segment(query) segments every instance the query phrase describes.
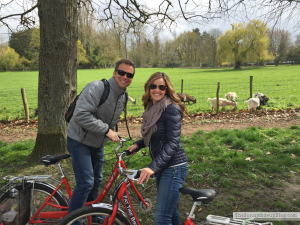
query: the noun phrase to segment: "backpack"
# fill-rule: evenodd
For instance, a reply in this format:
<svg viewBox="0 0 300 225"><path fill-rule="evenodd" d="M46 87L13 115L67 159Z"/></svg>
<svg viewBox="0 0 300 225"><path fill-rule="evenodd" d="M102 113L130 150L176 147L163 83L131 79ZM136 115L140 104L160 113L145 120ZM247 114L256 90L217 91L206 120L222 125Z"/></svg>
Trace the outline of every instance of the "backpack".
<svg viewBox="0 0 300 225"><path fill-rule="evenodd" d="M76 96L74 100L73 100L65 113L65 118L66 122L69 122L71 119L73 115L76 105L78 99L81 93L80 94ZM98 107L104 103L108 97L110 91L110 87L109 82L105 79L100 80L104 83L104 91L101 97L100 101L98 105ZM124 107L124 110L127 104L128 97L126 93L125 97L126 103Z"/></svg>

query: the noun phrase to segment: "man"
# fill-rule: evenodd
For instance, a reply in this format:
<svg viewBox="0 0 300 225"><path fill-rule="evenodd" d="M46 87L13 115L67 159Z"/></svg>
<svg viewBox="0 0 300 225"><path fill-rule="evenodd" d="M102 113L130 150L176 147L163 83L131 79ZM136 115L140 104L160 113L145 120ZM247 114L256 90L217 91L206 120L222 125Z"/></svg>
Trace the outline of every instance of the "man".
<svg viewBox="0 0 300 225"><path fill-rule="evenodd" d="M109 139L114 142L119 142L118 134L113 130L117 123L126 103L126 98L125 94L127 94L126 88L131 84L135 71L135 66L129 59L122 59L117 63L112 77L108 80L110 87L109 94L105 102L99 106L100 99L104 91L104 84L101 80L92 82L86 85L80 95L73 115L66 129L67 137L67 147L72 159L72 164L75 176L76 184L72 197L70 201L68 213L84 206L87 201L92 201L97 198L102 180L102 174L104 158L104 147Z"/></svg>

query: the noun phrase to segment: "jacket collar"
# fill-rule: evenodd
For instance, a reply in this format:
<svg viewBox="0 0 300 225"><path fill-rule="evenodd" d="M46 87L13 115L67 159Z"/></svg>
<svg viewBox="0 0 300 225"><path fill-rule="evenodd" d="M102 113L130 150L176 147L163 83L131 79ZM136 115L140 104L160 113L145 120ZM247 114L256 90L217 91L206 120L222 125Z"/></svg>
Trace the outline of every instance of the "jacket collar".
<svg viewBox="0 0 300 225"><path fill-rule="evenodd" d="M116 96L118 96L126 92L127 92L127 88L123 91L124 90L120 89L115 80L114 77L111 77L108 81L110 85L110 87L113 92Z"/></svg>

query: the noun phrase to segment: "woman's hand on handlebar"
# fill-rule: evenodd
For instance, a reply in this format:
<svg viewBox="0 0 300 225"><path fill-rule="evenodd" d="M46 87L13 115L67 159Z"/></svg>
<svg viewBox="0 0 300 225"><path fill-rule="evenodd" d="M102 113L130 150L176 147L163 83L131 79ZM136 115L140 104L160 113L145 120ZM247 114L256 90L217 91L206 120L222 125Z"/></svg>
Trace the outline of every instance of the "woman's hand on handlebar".
<svg viewBox="0 0 300 225"><path fill-rule="evenodd" d="M138 145L135 143L129 147L128 148L129 151L132 152L138 149ZM136 154L136 152L135 152L130 155L132 155Z"/></svg>
<svg viewBox="0 0 300 225"><path fill-rule="evenodd" d="M108 138L109 136L110 141L114 142L118 142L120 140L118 134L112 130L110 128L108 132L106 135Z"/></svg>
<svg viewBox="0 0 300 225"><path fill-rule="evenodd" d="M155 173L151 168L147 167L148 168L143 168L141 172L140 176L137 183L140 184L142 184L146 178L146 182L144 183L147 183L151 175Z"/></svg>

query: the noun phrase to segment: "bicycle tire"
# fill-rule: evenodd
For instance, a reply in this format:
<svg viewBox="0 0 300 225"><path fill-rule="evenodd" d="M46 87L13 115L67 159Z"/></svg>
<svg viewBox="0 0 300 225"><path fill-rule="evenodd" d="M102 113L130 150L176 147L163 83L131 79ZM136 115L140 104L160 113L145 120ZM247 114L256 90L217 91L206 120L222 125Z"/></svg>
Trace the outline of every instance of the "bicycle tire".
<svg viewBox="0 0 300 225"><path fill-rule="evenodd" d="M37 209L39 209L46 199L48 197L54 192L55 188L52 187L45 184L41 182L37 183L28 183L24 185L22 184L13 187L19 191L24 189L24 188L32 190L32 188L34 188L33 195L35 195L30 197L32 198L31 202L35 205L31 207L30 212L30 218L34 215ZM68 203L66 199L60 193L56 192L51 199L53 203L54 203L60 206L64 206L67 207ZM54 211L55 211L55 208L50 206L45 206L41 212ZM56 212L61 210L62 209L57 208Z"/></svg>
<svg viewBox="0 0 300 225"><path fill-rule="evenodd" d="M74 211L63 218L56 224L59 225L70 225L74 222L82 218L81 223L83 225L88 225L88 222L86 217L91 216L101 215L106 217L111 215L113 211L111 209L99 207L87 206L82 208L81 208ZM130 223L125 216L124 216L119 213L117 213L113 225L130 225ZM100 225L103 223L95 223L95 222L91 224L94 224Z"/></svg>

